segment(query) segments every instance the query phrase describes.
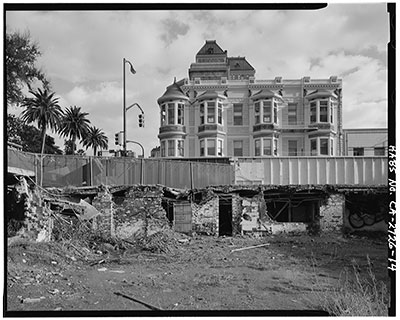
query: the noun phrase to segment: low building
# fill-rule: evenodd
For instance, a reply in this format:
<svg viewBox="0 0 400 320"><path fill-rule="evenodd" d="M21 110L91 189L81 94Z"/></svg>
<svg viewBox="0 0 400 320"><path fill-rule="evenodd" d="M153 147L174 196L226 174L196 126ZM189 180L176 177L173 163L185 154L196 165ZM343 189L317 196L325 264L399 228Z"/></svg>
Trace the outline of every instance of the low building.
<svg viewBox="0 0 400 320"><path fill-rule="evenodd" d="M388 153L388 130L385 128L364 128L362 129L343 129L344 136L345 156L386 156Z"/></svg>

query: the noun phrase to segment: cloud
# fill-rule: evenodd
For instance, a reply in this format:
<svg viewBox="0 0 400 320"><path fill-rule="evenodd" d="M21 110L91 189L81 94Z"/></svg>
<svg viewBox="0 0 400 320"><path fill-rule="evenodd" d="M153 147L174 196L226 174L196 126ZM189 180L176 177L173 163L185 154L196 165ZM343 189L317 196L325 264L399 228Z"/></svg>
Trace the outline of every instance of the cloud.
<svg viewBox="0 0 400 320"><path fill-rule="evenodd" d="M147 155L151 148L158 144L159 110L157 100L176 76L177 80L188 76L188 69L206 40L215 40L231 56L244 56L255 69L257 79L272 79L276 76L281 76L285 79L298 79L304 76L325 79L332 75L337 75L343 79L343 106L345 126L385 126L387 103L387 69L386 46L388 39L388 16L385 3L359 4L329 4L325 9L310 11L244 10L161 10L137 11L24 11L6 12L7 26L12 29L29 30L33 39L37 41L43 53L38 61L50 78L54 89L64 106L77 105L90 114L91 122L105 131L110 141L114 141L114 133L122 129L122 62L124 57L134 64L137 74L131 75L126 68L126 89L127 105L137 101L145 110L145 129L137 127L137 109L128 111L129 138L143 140Z"/></svg>

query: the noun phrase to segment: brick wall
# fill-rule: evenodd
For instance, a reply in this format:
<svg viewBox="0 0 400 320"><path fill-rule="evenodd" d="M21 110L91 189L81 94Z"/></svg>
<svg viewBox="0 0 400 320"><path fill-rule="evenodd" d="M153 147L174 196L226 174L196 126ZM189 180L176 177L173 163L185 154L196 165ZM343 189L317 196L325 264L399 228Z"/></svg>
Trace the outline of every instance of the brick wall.
<svg viewBox="0 0 400 320"><path fill-rule="evenodd" d="M166 228L170 229L169 221L167 218L166 211L163 209L161 204L163 195L162 188L155 186L140 186L138 187L133 187L126 191L125 198L121 204L116 205L114 217L115 235L120 238L125 239L150 236Z"/></svg>
<svg viewBox="0 0 400 320"><path fill-rule="evenodd" d="M326 202L326 203L321 204L320 208L319 223L321 231L338 231L342 230L343 226L343 220L345 205L345 197L343 194L335 193L330 195Z"/></svg>
<svg viewBox="0 0 400 320"><path fill-rule="evenodd" d="M197 233L201 234L216 235L218 236L219 232L219 200L218 196L215 196L202 204L197 204L192 201L192 230Z"/></svg>

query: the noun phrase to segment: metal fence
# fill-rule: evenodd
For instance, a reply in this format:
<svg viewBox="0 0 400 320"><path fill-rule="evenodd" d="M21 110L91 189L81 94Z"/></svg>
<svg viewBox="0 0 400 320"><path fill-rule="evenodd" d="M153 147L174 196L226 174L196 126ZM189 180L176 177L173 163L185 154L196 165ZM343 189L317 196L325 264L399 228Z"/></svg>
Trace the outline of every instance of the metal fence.
<svg viewBox="0 0 400 320"><path fill-rule="evenodd" d="M41 179L40 160L40 155L8 148L8 166L33 171L38 182L42 181L42 186L47 187L80 186L101 185L159 184L176 188L202 188L211 185L229 185L234 183L234 173L233 166L226 164L171 160L151 158L146 159L123 157L125 158L111 157L94 157L70 155L44 155L43 162L43 174Z"/></svg>
<svg viewBox="0 0 400 320"><path fill-rule="evenodd" d="M335 185L387 185L388 181L388 162L387 157L369 156L371 157L282 157L260 158L238 158L235 162L235 184L242 184L301 185L324 185L328 184Z"/></svg>

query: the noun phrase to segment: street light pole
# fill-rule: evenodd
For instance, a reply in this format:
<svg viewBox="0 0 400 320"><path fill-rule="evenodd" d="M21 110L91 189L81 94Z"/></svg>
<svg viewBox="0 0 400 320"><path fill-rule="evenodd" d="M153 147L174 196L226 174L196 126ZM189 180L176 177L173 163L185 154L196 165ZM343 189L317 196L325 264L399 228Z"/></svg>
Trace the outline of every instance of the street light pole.
<svg viewBox="0 0 400 320"><path fill-rule="evenodd" d="M125 63L126 61L124 57L123 60L123 152L125 157L126 149L126 98L125 81Z"/></svg>

